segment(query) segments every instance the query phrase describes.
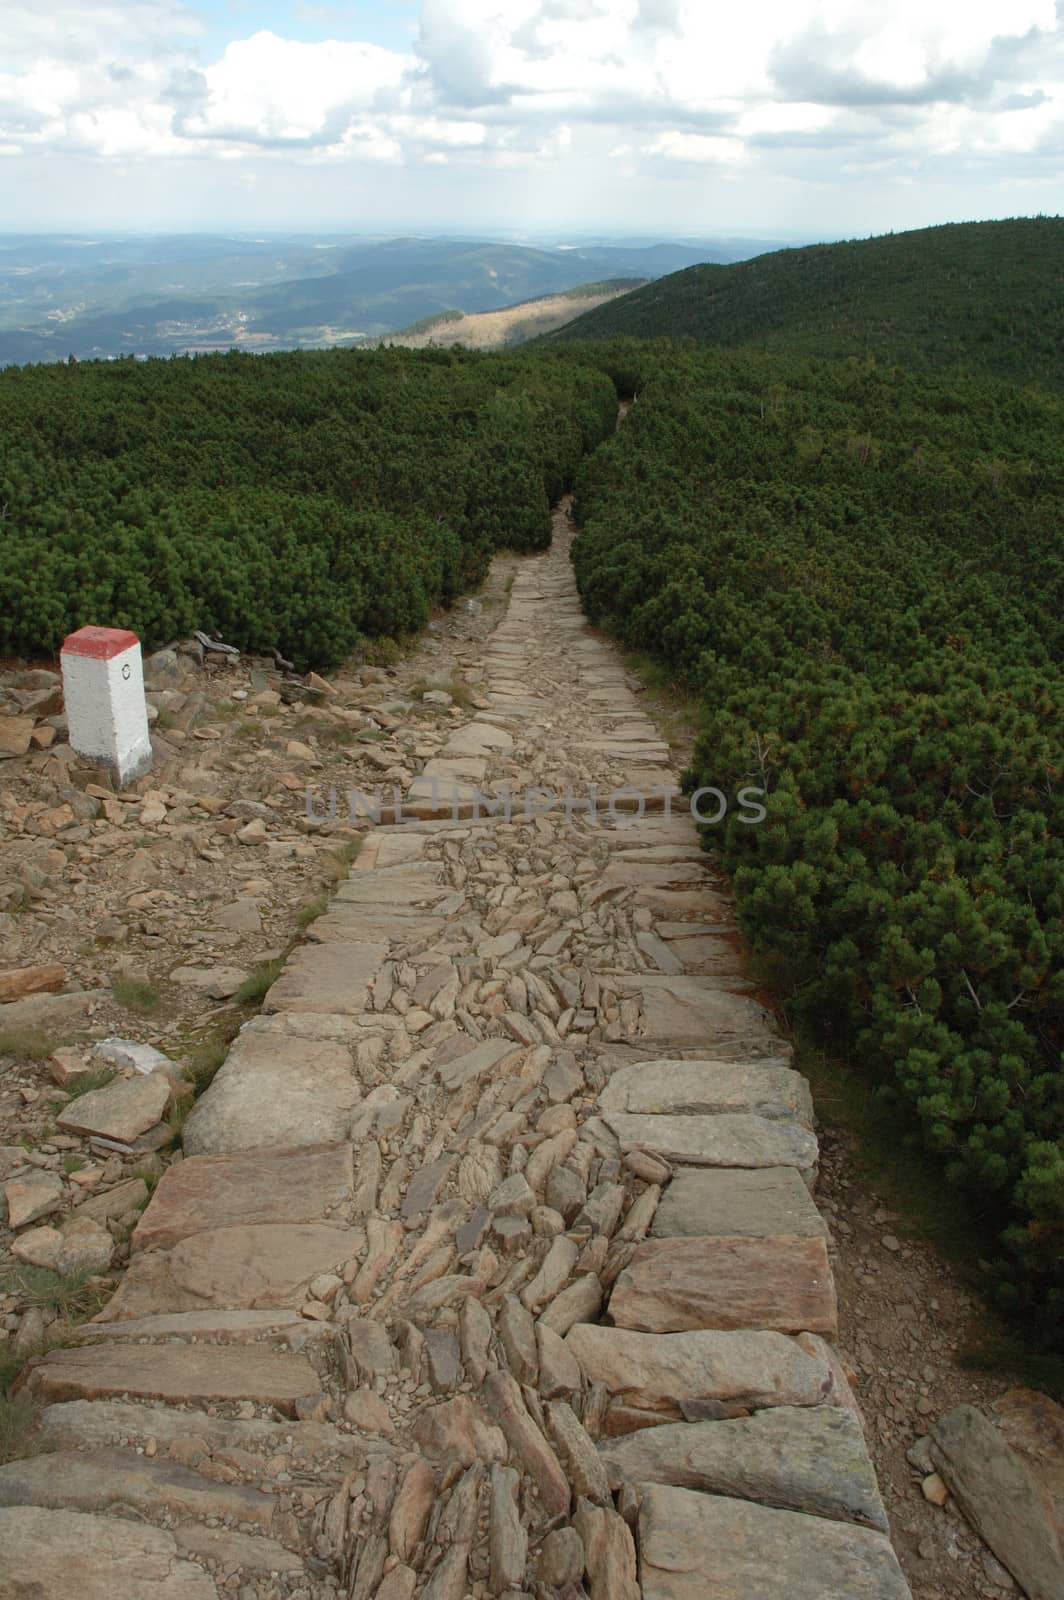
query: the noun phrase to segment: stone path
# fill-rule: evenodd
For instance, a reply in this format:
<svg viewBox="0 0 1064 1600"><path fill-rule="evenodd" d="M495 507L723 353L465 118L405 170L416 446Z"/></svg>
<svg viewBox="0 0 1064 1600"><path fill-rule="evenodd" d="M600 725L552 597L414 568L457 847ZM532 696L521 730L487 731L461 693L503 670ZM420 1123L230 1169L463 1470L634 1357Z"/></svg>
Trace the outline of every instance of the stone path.
<svg viewBox="0 0 1064 1600"><path fill-rule="evenodd" d="M827 1231L814 1205L817 1147L808 1088L743 976L727 895L708 867L689 815L662 797L677 777L613 650L588 632L567 558L572 529L560 510L550 553L521 563L504 619L484 651L481 705L410 785L403 813L373 829L351 873L246 1028L184 1128L185 1160L168 1168L135 1232L129 1272L81 1344L32 1361L20 1382L39 1403L47 1453L0 1467L0 1596L272 1600L350 1595L351 1600L481 1600L484 1595L567 1599L900 1600L906 1596L850 1386L830 1344L837 1321ZM527 815L522 796L532 787L585 802L596 785L604 816L538 798Z"/></svg>

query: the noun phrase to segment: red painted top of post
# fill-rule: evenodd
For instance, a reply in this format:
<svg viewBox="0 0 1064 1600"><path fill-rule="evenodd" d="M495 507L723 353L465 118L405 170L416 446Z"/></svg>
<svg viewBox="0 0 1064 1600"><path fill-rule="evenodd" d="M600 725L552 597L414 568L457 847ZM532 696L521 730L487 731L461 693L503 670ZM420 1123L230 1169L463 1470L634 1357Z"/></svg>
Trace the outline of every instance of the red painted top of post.
<svg viewBox="0 0 1064 1600"><path fill-rule="evenodd" d="M129 630L90 626L85 626L68 636L62 645L61 654L104 660L110 659L139 643L137 636Z"/></svg>

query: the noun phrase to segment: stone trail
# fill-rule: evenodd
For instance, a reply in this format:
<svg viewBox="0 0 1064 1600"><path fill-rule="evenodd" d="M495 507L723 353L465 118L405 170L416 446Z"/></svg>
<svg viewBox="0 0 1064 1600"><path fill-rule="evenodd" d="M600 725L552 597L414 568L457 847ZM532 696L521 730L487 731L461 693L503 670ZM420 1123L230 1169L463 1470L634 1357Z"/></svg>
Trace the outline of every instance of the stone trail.
<svg viewBox="0 0 1064 1600"><path fill-rule="evenodd" d="M187 1121L183 1160L167 1169L135 1231L129 1271L80 1344L30 1361L20 1385L39 1402L44 1453L0 1467L0 1596L250 1600L483 1600L487 1596L606 1600L809 1599L902 1600L906 1595L848 1379L830 1345L836 1318L828 1233L814 1203L818 1151L808 1087L743 974L728 896L700 849L692 819L663 798L677 777L612 648L592 636L577 604L564 508L549 553L521 563L505 615L484 651L475 709L410 787L403 820L382 821ZM548 797L588 798L627 792L598 818ZM542 790L530 813L502 797ZM496 796L495 815L473 817L482 794Z"/></svg>

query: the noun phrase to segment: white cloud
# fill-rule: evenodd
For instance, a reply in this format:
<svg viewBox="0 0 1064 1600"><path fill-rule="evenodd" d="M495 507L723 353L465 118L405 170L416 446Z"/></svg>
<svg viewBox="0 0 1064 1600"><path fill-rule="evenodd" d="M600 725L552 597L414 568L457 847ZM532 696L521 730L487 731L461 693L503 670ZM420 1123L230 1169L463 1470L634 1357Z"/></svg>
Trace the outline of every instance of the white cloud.
<svg viewBox="0 0 1064 1600"><path fill-rule="evenodd" d="M1064 144L1064 30L1051 0L764 0L757 6L721 8L704 0L422 0L407 53L349 38L304 44L252 26L210 53L192 0L5 0L0 29L0 152L115 163L271 162L292 167L444 167L466 173L537 167L604 187L612 150L622 149L625 179L655 184L670 170L690 184L741 170L745 181L825 183L845 172L899 180L976 166L1004 181L1041 176Z"/></svg>

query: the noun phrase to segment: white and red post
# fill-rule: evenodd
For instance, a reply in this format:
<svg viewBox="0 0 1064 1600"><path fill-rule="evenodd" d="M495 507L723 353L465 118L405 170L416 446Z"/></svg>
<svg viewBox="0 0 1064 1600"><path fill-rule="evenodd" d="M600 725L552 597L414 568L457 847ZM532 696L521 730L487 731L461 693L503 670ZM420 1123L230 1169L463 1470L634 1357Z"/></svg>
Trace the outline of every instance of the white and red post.
<svg viewBox="0 0 1064 1600"><path fill-rule="evenodd" d="M118 788L123 788L150 768L152 755L144 690L141 649L137 635L127 630L86 626L66 637L60 655L70 743L75 752L114 770Z"/></svg>

